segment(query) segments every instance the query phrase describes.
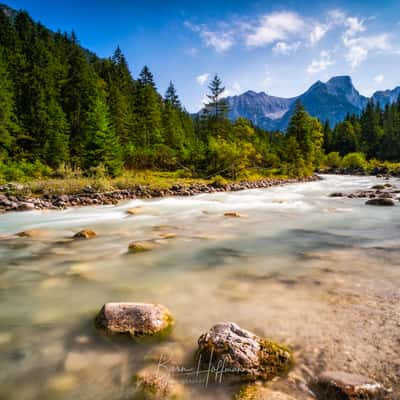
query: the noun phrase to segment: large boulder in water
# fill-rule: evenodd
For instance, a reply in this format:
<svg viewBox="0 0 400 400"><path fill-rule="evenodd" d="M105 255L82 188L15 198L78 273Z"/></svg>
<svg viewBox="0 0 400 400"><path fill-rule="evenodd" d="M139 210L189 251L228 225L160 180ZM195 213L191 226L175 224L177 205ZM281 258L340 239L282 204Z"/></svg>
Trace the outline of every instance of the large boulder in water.
<svg viewBox="0 0 400 400"><path fill-rule="evenodd" d="M293 361L291 352L287 347L259 337L252 333L239 327L237 324L230 322L217 324L199 338L197 355L201 364L223 365L224 369L223 374L229 373L249 380L262 379L267 380L279 375L285 374L290 368Z"/></svg>
<svg viewBox="0 0 400 400"><path fill-rule="evenodd" d="M314 391L316 392L318 399L323 400L384 400L386 393L385 387L373 380L361 375L353 374L337 371L327 371L321 375L315 385Z"/></svg>
<svg viewBox="0 0 400 400"><path fill-rule="evenodd" d="M132 337L141 336L147 336L162 335L168 333L172 327L174 322L172 315L168 309L164 306L159 304L133 303L107 303L101 309L95 320L96 325L99 329L103 329L109 333L114 334L129 333Z"/></svg>

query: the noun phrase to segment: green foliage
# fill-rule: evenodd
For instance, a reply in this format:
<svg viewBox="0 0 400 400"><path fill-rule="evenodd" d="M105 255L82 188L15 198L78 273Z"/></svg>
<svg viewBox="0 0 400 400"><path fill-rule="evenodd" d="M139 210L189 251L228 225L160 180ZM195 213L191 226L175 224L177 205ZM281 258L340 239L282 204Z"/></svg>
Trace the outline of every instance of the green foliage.
<svg viewBox="0 0 400 400"><path fill-rule="evenodd" d="M363 153L359 153L355 152L354 153L350 153L345 156L342 161L342 166L345 168L362 169L362 170L366 169L368 165L366 161L365 156Z"/></svg>
<svg viewBox="0 0 400 400"><path fill-rule="evenodd" d="M339 153L337 152L330 152L326 157L325 162L326 166L333 168L337 168L341 166L342 162L342 158L341 158Z"/></svg>
<svg viewBox="0 0 400 400"><path fill-rule="evenodd" d="M121 150L118 138L115 133L114 129L110 123L108 110L105 102L100 95L94 101L88 112L86 119L85 131L87 140L85 146L85 167L89 169L103 165L107 172L111 175L117 175L121 172L122 166L122 157Z"/></svg>

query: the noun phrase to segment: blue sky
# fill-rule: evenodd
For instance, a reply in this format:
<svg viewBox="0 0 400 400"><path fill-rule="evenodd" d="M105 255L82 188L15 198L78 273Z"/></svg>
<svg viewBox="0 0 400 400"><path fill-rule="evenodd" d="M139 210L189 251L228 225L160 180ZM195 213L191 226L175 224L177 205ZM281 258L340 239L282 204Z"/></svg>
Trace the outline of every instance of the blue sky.
<svg viewBox="0 0 400 400"><path fill-rule="evenodd" d="M307 89L316 80L324 81L335 75L351 75L356 88L364 95L369 95L376 90L391 88L400 85L399 67L400 57L400 0L298 1L238 1L218 0L186 1L120 0L109 1L79 0L60 1L40 0L5 0L8 5L17 9L26 9L32 16L54 30L75 31L82 45L104 57L110 56L118 44L127 57L134 78L146 63L155 76L159 90L164 93L169 81L174 82L183 103L189 111L198 111L207 90L207 80L217 72L224 81L228 95L238 94L247 90L264 91L268 94L285 97L295 96Z"/></svg>

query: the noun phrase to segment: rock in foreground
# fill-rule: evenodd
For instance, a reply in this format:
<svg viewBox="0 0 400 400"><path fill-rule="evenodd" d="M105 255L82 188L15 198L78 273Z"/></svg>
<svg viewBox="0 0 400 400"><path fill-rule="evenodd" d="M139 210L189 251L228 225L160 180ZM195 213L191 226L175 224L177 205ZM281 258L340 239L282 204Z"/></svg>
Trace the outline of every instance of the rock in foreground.
<svg viewBox="0 0 400 400"><path fill-rule="evenodd" d="M163 374L160 370L154 369L145 369L139 372L134 376L137 388L134 398L136 400L182 400L186 398L183 386L168 375Z"/></svg>
<svg viewBox="0 0 400 400"><path fill-rule="evenodd" d="M323 400L383 400L386 392L382 385L364 376L342 372L332 371L327 371L320 376L316 385L316 390L318 399Z"/></svg>
<svg viewBox="0 0 400 400"><path fill-rule="evenodd" d="M290 368L292 364L292 354L289 349L281 345L259 337L252 333L241 328L235 323L228 322L217 324L199 338L198 343L198 357L201 357L201 363L209 364L210 362L214 366L223 364L225 370L223 373L228 373L239 376L248 380L262 379L267 380L279 375L285 374Z"/></svg>
<svg viewBox="0 0 400 400"><path fill-rule="evenodd" d="M395 204L395 202L390 198L381 197L379 198L372 198L369 200L367 200L365 204L367 205L384 206L394 206Z"/></svg>
<svg viewBox="0 0 400 400"><path fill-rule="evenodd" d="M114 334L129 333L132 337L143 336L147 336L162 335L168 333L174 322L172 315L168 309L162 305L158 305L142 303L107 303L101 309L95 320L96 325L99 329L103 329L109 333Z"/></svg>

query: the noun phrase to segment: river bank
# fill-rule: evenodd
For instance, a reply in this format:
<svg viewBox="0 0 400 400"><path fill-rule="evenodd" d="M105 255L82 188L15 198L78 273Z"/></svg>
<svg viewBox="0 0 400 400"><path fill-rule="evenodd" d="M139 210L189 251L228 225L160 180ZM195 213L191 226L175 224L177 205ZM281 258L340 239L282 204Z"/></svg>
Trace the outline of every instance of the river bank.
<svg viewBox="0 0 400 400"><path fill-rule="evenodd" d="M20 194L25 190L24 185L4 185L0 186L0 213L12 211L22 211L43 210L48 209L57 210L80 206L103 205L115 205L124 200L143 199L159 198L173 196L192 196L198 194L221 192L239 191L249 189L262 188L297 183L302 183L315 181L321 179L315 175L310 177L288 178L268 178L252 181L245 181L228 183L214 182L208 183L174 184L166 188L156 187L151 187L143 185L136 185L130 188L120 190L104 191L99 191L90 185L83 188L82 192L76 193L50 194L44 194L36 196Z"/></svg>

